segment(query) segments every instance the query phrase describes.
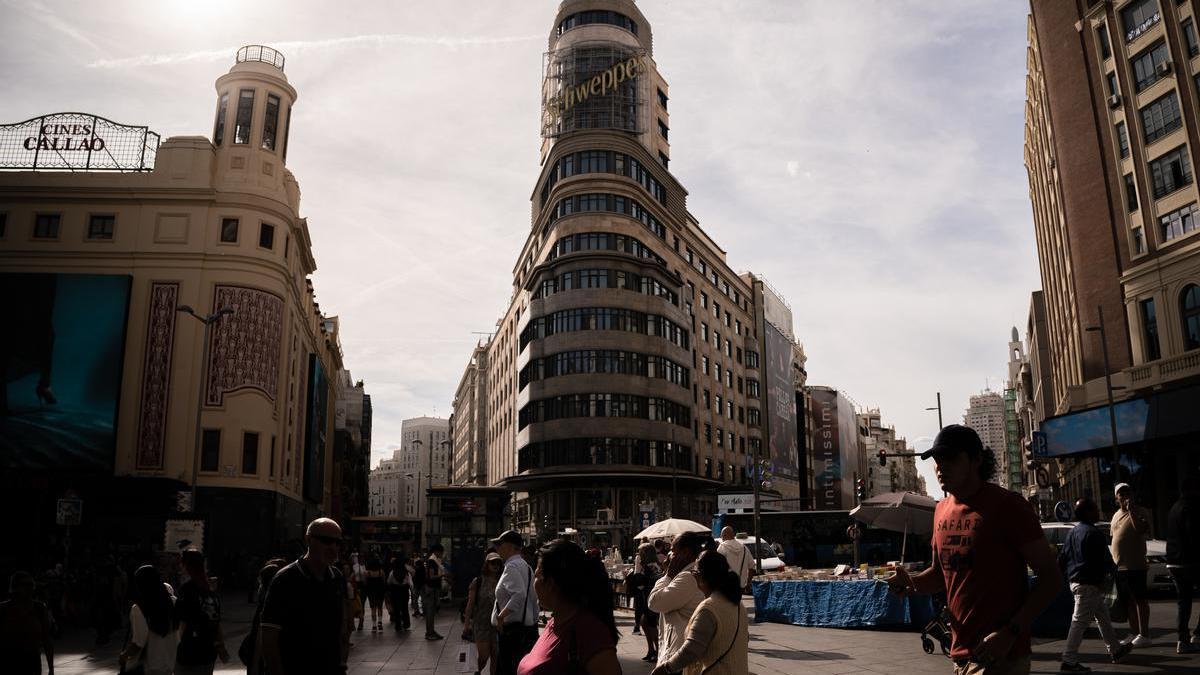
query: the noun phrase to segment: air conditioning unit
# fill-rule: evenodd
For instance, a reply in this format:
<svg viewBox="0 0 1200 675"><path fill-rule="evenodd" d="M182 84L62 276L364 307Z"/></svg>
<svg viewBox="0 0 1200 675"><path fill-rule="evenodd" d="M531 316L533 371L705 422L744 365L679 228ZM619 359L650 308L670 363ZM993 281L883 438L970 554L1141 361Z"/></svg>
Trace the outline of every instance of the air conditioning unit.
<svg viewBox="0 0 1200 675"><path fill-rule="evenodd" d="M596 513L596 519L598 523L605 523L612 522L613 518L613 509L599 509Z"/></svg>
<svg viewBox="0 0 1200 675"><path fill-rule="evenodd" d="M1110 108L1116 108L1121 106L1122 99L1120 94L1114 94L1108 98L1108 103Z"/></svg>
<svg viewBox="0 0 1200 675"><path fill-rule="evenodd" d="M1160 76L1165 76L1171 73L1172 67L1172 62L1168 61L1165 61L1158 64L1155 69L1156 74Z"/></svg>

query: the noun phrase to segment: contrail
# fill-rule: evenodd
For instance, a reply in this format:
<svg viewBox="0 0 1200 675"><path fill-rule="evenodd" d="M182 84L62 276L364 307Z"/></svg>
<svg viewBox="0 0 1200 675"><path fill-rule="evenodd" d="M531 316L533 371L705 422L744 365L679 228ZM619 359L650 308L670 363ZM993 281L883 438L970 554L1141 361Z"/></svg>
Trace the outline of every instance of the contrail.
<svg viewBox="0 0 1200 675"><path fill-rule="evenodd" d="M290 54L313 49L330 49L377 46L393 44L427 45L453 48L497 45L539 40L543 40L545 36L514 36L465 38L409 35L405 34L370 34L327 39L277 42L270 46ZM208 62L226 59L237 50L238 46L228 46L223 48L164 54L154 54L115 59L100 59L86 64L90 68L117 68L168 65L189 62Z"/></svg>

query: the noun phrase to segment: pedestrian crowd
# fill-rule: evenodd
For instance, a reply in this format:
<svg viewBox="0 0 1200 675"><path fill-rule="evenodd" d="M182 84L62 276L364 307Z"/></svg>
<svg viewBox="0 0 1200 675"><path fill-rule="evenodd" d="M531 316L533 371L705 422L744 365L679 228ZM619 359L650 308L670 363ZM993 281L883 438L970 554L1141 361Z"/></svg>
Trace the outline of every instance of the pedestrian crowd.
<svg viewBox="0 0 1200 675"><path fill-rule="evenodd" d="M1112 663L1152 643L1149 628L1147 541L1154 536L1152 515L1126 482L1115 485L1110 539L1097 525L1101 509L1093 499L1079 499L1073 507L1076 521L1058 554L1047 543L1035 511L1024 498L993 483L995 457L969 428L953 424L943 429L923 457L934 460L939 482L948 495L934 508L931 566L914 575L901 565L887 583L893 592L943 595L950 634L949 652L956 675L1016 675L1030 672L1032 626L1066 584L1075 603L1059 671L1090 672L1078 655L1088 627L1095 623ZM424 639L443 640L435 621L455 575L440 544L416 553L349 552L339 524L320 517L307 525L302 557L269 559L255 571L251 628L234 653L251 674L344 673L356 633L412 630L412 617L424 618ZM478 575L465 584L461 639L472 647L466 669L490 675L619 674L613 587L602 550L559 538L536 548L511 529L488 541ZM748 674L749 620L741 600L750 580L751 556L729 528L723 528L719 545L704 533L686 532L670 540L642 543L624 582L634 610L633 633L643 636L651 675ZM221 596L202 551L188 547L178 557L178 569L145 563L127 575L107 557L89 574L96 588L90 604L98 645L108 641L124 623L129 627L118 659L122 672L154 675L212 673L217 661L232 661L222 626ZM47 574L39 597L38 579L24 571L10 575L8 599L0 603L0 661L6 674L41 673L43 657L52 675L56 627L74 612L66 574L60 565ZM1166 564L1177 591L1177 653L1200 652L1200 625L1192 628L1193 591L1200 576L1200 481L1189 475L1165 519ZM1113 625L1118 618L1128 620L1130 632L1120 640Z"/></svg>

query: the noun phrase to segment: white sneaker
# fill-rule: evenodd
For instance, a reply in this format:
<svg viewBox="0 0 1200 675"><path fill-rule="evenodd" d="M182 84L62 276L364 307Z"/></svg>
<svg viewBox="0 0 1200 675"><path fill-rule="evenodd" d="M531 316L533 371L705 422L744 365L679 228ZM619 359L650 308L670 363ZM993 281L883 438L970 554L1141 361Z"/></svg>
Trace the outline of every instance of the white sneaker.
<svg viewBox="0 0 1200 675"><path fill-rule="evenodd" d="M1138 635L1132 640L1131 644L1133 647L1140 648L1148 647L1152 646L1152 641L1148 636L1144 635Z"/></svg>
<svg viewBox="0 0 1200 675"><path fill-rule="evenodd" d="M1120 642L1121 645L1128 645L1132 644L1135 638L1134 634L1130 634L1123 638Z"/></svg>

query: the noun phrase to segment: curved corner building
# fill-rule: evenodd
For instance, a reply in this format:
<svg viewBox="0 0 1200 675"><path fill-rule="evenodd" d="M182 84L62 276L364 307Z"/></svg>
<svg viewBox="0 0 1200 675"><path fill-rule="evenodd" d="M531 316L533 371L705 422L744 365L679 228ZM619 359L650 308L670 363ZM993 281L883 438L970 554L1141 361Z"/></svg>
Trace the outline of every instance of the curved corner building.
<svg viewBox="0 0 1200 675"><path fill-rule="evenodd" d="M515 491L514 522L531 535L577 529L590 542L625 544L644 523L673 515L707 521L715 511L718 490L750 492L746 457L762 446L757 305L755 277L737 275L725 264L725 254L686 210L686 190L670 173L668 86L654 61L651 25L632 0L565 0L555 16L545 57L542 96L542 167L532 193L532 226L515 265L512 301L487 349L487 481Z"/></svg>

